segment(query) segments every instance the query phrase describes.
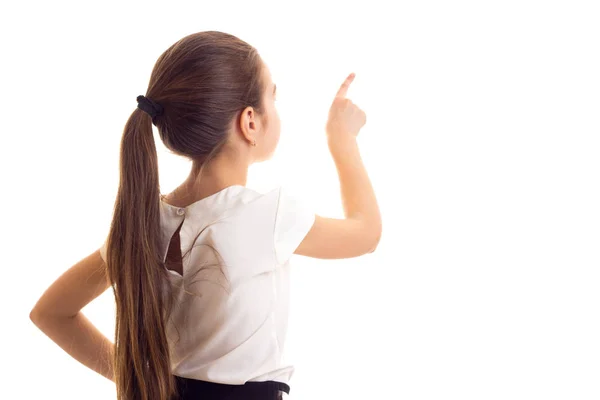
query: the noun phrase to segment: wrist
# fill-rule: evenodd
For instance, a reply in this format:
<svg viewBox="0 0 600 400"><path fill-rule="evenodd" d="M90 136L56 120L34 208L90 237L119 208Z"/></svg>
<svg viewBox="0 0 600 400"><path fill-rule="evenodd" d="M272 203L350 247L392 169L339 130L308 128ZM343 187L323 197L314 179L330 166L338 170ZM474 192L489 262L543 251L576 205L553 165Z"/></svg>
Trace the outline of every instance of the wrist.
<svg viewBox="0 0 600 400"><path fill-rule="evenodd" d="M331 155L336 162L345 159L349 157L352 158L355 156L359 155L359 150L357 141L355 137L350 137L342 140L337 139L335 140L329 140L328 144Z"/></svg>

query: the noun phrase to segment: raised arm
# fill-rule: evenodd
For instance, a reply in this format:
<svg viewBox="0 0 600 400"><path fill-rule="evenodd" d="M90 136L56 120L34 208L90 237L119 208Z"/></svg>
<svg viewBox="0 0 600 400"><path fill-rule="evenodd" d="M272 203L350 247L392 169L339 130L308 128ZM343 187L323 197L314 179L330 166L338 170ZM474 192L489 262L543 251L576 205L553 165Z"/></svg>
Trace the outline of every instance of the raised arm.
<svg viewBox="0 0 600 400"><path fill-rule="evenodd" d="M329 148L338 173L345 219L336 219L317 216L311 229L294 253L315 258L335 259L356 257L374 251L380 240L382 229L381 217L374 191L361 157L356 139L359 132L366 122L366 114L346 97L348 89L355 75L350 74L338 91L331 106L326 127Z"/></svg>

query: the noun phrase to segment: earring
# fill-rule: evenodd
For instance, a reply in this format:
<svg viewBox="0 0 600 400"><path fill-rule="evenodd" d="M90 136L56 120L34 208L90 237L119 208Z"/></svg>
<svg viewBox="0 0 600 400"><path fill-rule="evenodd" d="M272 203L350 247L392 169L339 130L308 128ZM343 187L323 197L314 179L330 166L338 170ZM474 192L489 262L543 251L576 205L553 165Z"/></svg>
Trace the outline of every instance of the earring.
<svg viewBox="0 0 600 400"><path fill-rule="evenodd" d="M252 145L253 146L255 147L256 146L256 142L257 141L253 140Z"/></svg>

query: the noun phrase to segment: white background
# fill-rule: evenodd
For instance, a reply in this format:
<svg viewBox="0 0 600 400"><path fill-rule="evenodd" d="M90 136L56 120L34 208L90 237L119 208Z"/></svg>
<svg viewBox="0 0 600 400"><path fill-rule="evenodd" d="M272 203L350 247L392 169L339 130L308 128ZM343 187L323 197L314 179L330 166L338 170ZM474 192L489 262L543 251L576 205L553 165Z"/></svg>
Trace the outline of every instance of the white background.
<svg viewBox="0 0 600 400"><path fill-rule="evenodd" d="M358 74L348 96L368 113L368 121L360 136L361 150L379 200L384 224L383 238L375 254L352 260L320 261L298 257L295 261L287 352L296 367L290 400L344 399L600 399L600 113L600 14L592 1L523 1L313 2L94 2L20 2L4 6L0 16L2 55L1 69L3 253L2 398L114 399L114 384L74 361L30 322L27 314L45 289L65 270L100 246L108 231L118 180L118 148L124 123L136 105L135 97L145 92L154 61L171 43L192 32L215 29L235 34L256 47L270 67L278 89L278 107L282 121L282 141L273 160L251 168L248 186L262 192L284 183L322 215L342 216L338 182L324 139L324 127L331 98L349 72ZM168 193L188 175L189 163L163 152L160 156L161 192ZM114 325L112 292L108 291L83 311L111 339Z"/></svg>

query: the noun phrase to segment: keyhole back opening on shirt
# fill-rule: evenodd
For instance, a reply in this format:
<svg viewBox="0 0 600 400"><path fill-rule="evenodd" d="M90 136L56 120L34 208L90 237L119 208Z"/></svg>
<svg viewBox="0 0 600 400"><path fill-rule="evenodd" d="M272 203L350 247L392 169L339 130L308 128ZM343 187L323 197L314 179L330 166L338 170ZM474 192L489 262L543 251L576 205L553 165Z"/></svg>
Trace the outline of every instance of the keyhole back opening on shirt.
<svg viewBox="0 0 600 400"><path fill-rule="evenodd" d="M165 263L165 267L169 270L173 271L177 273L181 276L183 276L183 269L181 249L180 238L180 230L183 222L177 229L173 235L170 242L166 257Z"/></svg>

